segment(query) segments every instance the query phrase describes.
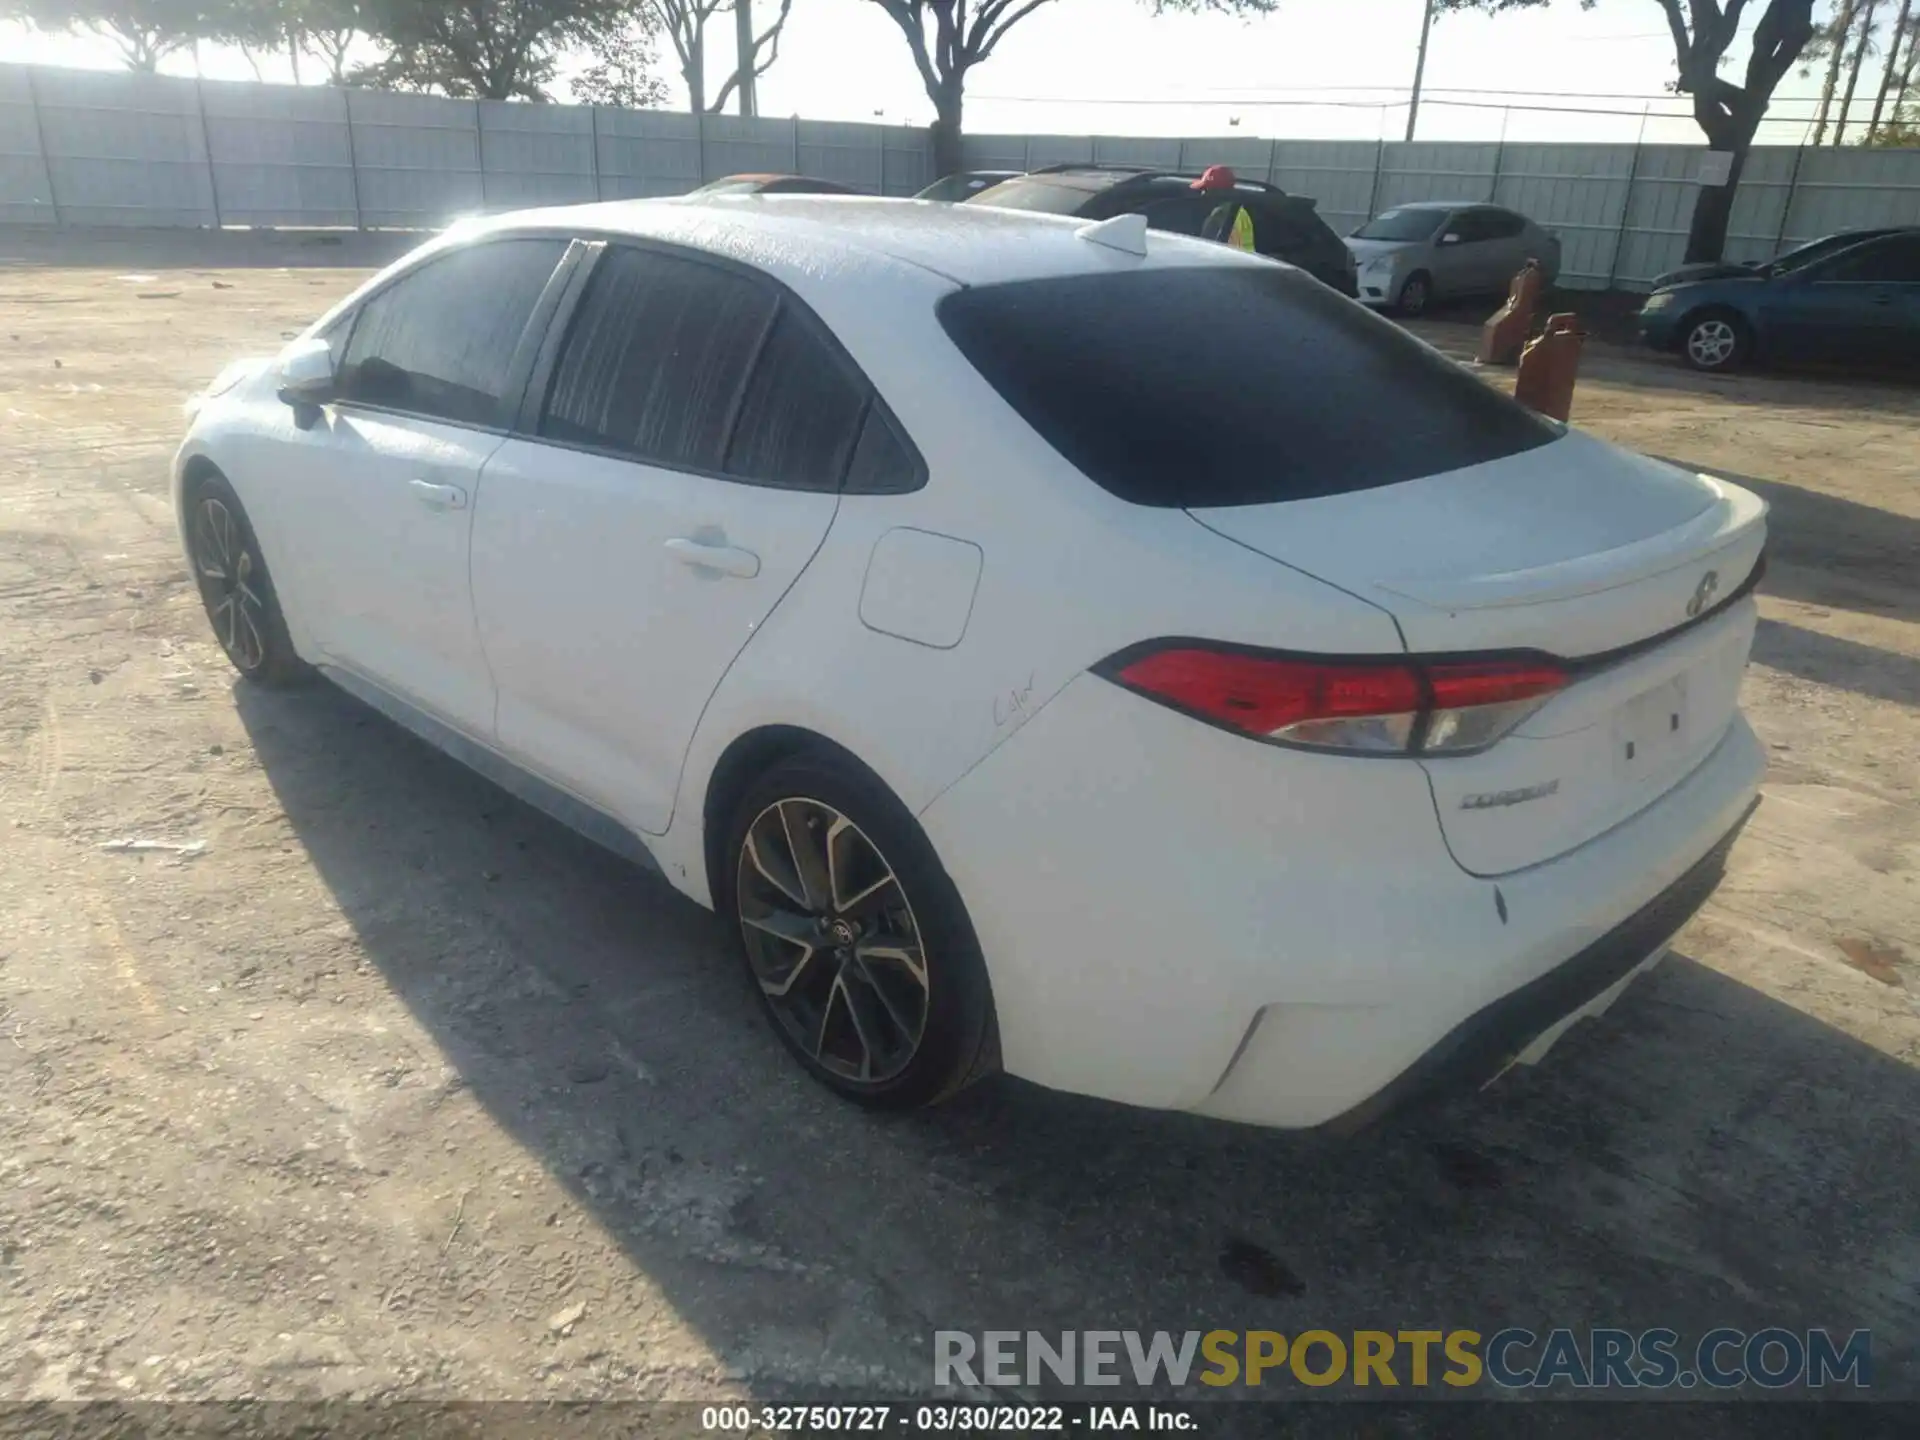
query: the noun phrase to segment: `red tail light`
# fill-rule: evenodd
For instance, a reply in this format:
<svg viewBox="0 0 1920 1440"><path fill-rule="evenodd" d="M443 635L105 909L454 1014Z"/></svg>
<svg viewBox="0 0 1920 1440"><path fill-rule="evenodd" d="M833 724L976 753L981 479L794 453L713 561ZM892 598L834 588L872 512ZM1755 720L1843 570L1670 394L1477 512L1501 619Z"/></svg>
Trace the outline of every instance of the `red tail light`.
<svg viewBox="0 0 1920 1440"><path fill-rule="evenodd" d="M1100 668L1103 674L1138 693L1217 724L1270 741L1333 751L1411 754L1458 754L1486 748L1508 732L1570 681L1566 669L1546 657L1524 656L1426 662L1415 659L1330 660L1221 649L1176 642L1125 652Z"/></svg>

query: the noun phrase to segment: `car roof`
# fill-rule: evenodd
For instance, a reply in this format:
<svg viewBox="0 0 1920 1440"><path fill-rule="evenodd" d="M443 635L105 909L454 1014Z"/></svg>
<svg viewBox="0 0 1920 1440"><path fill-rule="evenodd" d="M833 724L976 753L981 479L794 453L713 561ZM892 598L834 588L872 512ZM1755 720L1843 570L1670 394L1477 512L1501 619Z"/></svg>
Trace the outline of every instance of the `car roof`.
<svg viewBox="0 0 1920 1440"><path fill-rule="evenodd" d="M1046 166L1026 173L1024 177L1097 193L1123 185L1142 184L1186 187L1202 177L1205 172L1153 166L1094 162L1069 163ZM1266 181L1236 174L1235 189L1289 199L1284 190Z"/></svg>
<svg viewBox="0 0 1920 1440"><path fill-rule="evenodd" d="M1387 211L1382 212L1414 210L1452 210L1470 208L1484 208L1493 209L1504 208L1485 201L1477 200L1431 200L1405 202L1387 207Z"/></svg>
<svg viewBox="0 0 1920 1440"><path fill-rule="evenodd" d="M1130 267L1271 262L1197 239L1154 232L1144 259L1079 237L1088 224L1083 218L912 200L856 196L746 194L659 200L628 200L523 211L471 222L460 228L460 236L532 228L646 238L698 248L760 268L809 290L821 284L884 282L885 273L907 265L963 286Z"/></svg>

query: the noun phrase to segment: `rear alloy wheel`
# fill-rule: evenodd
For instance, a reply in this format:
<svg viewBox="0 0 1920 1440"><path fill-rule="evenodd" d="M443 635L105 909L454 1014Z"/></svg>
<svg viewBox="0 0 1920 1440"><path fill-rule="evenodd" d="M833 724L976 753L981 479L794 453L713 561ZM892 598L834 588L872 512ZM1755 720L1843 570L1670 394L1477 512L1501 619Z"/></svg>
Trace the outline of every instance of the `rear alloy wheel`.
<svg viewBox="0 0 1920 1440"><path fill-rule="evenodd" d="M1683 354L1690 367L1706 372L1723 372L1735 369L1745 360L1748 349L1747 334L1740 321L1729 315L1715 313L1702 316L1689 323L1683 337Z"/></svg>
<svg viewBox="0 0 1920 1440"><path fill-rule="evenodd" d="M811 1073L841 1094L869 1105L903 1109L935 1101L961 1088L981 1071L990 1011L982 962L956 893L909 814L871 778L829 756L788 761L752 789L737 813L730 846L731 903L747 965L775 1030Z"/></svg>
<svg viewBox="0 0 1920 1440"><path fill-rule="evenodd" d="M296 655L254 532L236 495L223 477L210 473L191 483L186 498L187 542L197 584L214 634L230 661L244 678L269 685L298 683L312 673Z"/></svg>
<svg viewBox="0 0 1920 1440"><path fill-rule="evenodd" d="M1429 278L1422 272L1409 277L1403 286L1397 302L1399 311L1407 317L1417 317L1425 313L1430 303L1431 291Z"/></svg>

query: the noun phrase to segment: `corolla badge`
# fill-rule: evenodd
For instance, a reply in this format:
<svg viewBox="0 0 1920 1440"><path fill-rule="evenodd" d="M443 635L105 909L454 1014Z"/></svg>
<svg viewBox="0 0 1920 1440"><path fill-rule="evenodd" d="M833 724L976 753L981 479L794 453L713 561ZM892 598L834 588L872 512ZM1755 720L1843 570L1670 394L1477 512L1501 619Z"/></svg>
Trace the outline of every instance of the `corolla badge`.
<svg viewBox="0 0 1920 1440"><path fill-rule="evenodd" d="M1461 801L1460 810L1482 810L1512 806L1548 797L1558 793L1560 786L1559 779L1508 790L1467 795Z"/></svg>
<svg viewBox="0 0 1920 1440"><path fill-rule="evenodd" d="M1719 578L1717 571L1709 570L1702 577L1686 606L1686 615L1690 618L1697 617L1708 607L1718 590Z"/></svg>

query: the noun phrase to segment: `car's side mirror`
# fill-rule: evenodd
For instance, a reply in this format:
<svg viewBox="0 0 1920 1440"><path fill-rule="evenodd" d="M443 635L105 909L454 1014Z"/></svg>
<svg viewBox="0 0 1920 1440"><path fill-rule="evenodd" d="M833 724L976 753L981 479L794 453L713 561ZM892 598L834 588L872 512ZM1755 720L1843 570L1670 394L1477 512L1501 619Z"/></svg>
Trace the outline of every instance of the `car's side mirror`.
<svg viewBox="0 0 1920 1440"><path fill-rule="evenodd" d="M293 342L283 351L274 365L278 399L295 409L297 422L303 428L309 428L318 417L318 407L333 399L336 393L336 378L331 350L326 340L313 338Z"/></svg>
<svg viewBox="0 0 1920 1440"><path fill-rule="evenodd" d="M1439 243L1443 245L1455 245L1461 243L1462 235L1456 231L1448 231L1441 236Z"/></svg>

